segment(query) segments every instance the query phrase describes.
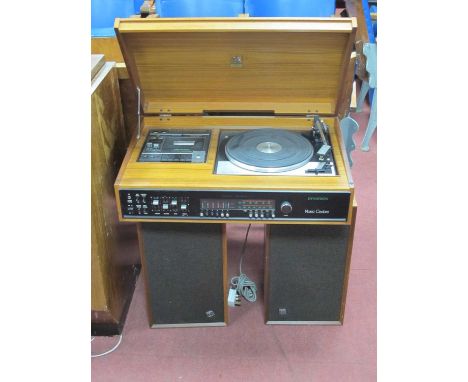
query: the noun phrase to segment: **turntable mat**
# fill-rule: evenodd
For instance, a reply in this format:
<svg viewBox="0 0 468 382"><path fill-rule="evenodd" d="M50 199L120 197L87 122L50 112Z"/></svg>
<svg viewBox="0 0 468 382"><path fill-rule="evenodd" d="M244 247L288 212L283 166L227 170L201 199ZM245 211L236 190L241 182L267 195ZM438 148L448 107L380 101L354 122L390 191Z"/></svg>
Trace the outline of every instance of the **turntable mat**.
<svg viewBox="0 0 468 382"><path fill-rule="evenodd" d="M290 170L301 167L309 161L313 154L313 146L306 138L297 133L287 131L278 129L268 129L270 128L243 132L230 138L224 149L229 160L240 167L259 172L278 172Z"/></svg>

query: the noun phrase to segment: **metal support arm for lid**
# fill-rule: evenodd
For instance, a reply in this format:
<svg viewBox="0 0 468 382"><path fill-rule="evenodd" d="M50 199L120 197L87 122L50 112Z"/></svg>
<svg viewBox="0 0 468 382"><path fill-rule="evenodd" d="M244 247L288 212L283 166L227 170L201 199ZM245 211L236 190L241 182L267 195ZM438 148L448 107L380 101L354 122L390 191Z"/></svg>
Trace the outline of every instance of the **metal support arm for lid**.
<svg viewBox="0 0 468 382"><path fill-rule="evenodd" d="M141 131L141 92L139 87L136 88L137 92L137 139L141 138L140 137Z"/></svg>
<svg viewBox="0 0 468 382"><path fill-rule="evenodd" d="M348 114L340 122L340 128L347 157L347 158L351 168L353 164L352 156L351 158L351 153L355 150L355 146L354 135L358 130L359 126L358 123Z"/></svg>

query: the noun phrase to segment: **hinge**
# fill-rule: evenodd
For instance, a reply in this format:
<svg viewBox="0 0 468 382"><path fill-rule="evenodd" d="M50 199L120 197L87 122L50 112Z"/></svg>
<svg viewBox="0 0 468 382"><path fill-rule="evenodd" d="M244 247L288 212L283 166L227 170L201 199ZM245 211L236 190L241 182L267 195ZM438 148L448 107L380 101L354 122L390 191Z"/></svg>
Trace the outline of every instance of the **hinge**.
<svg viewBox="0 0 468 382"><path fill-rule="evenodd" d="M141 92L139 87L136 88L137 92L137 139L141 138L140 137L141 131Z"/></svg>
<svg viewBox="0 0 468 382"><path fill-rule="evenodd" d="M317 113L309 113L305 115L307 120L315 120L317 118L321 119L320 115Z"/></svg>
<svg viewBox="0 0 468 382"><path fill-rule="evenodd" d="M159 116L161 118L171 118L172 116L172 114L170 113L160 113Z"/></svg>

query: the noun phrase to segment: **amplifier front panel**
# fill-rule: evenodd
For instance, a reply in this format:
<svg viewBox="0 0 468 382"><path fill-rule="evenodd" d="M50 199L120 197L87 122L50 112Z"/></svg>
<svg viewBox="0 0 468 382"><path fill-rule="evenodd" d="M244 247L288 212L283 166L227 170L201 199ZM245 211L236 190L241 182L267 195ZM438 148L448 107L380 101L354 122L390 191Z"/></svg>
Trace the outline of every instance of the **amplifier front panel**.
<svg viewBox="0 0 468 382"><path fill-rule="evenodd" d="M128 220L136 219L191 220L248 220L273 221L298 221L343 222L347 221L350 205L351 192L317 191L283 192L271 191L186 191L128 189L119 191L122 218Z"/></svg>

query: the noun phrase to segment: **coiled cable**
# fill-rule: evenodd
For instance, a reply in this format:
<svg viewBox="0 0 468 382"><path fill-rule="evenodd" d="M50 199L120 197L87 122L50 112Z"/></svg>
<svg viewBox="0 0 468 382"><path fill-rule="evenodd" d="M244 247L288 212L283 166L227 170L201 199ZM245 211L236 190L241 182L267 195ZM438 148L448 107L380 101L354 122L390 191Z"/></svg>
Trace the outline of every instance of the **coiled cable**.
<svg viewBox="0 0 468 382"><path fill-rule="evenodd" d="M249 279L245 274L242 273L238 276L236 276L231 279L231 283L236 289L236 291L248 301L251 302L255 302L257 297L257 290L255 282Z"/></svg>
<svg viewBox="0 0 468 382"><path fill-rule="evenodd" d="M239 266L239 276L236 276L231 279L231 284L236 290L238 294L244 297L247 301L251 302L255 302L257 297L257 289L256 285L247 275L242 272L242 263L244 254L246 247L248 237L251 226L251 224L249 224L243 244Z"/></svg>

